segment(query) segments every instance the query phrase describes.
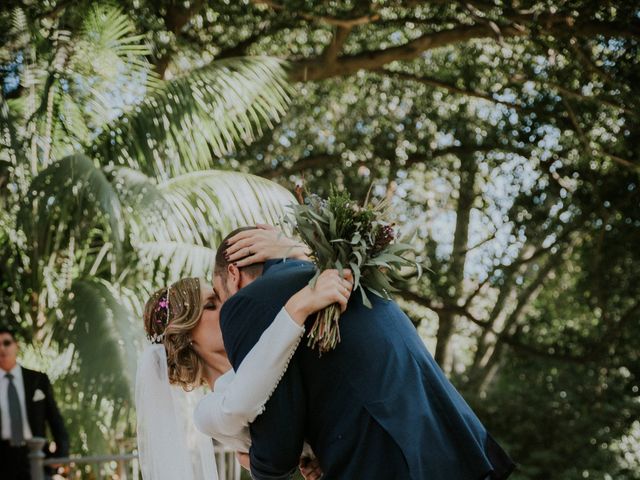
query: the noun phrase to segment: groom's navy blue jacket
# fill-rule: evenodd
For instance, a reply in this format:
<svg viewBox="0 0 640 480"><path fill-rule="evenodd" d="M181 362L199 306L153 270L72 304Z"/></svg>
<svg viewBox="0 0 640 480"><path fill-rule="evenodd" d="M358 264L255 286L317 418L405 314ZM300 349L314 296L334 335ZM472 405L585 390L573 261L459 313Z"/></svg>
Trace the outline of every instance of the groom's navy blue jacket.
<svg viewBox="0 0 640 480"><path fill-rule="evenodd" d="M341 342L336 349L319 357L317 352L306 346L306 337L296 352L264 411L250 426L252 445L250 451L252 475L258 480L290 478L298 464L303 442L308 441L318 458L326 480L477 480L506 478L513 469L513 463L492 438L434 361L410 321L394 302L372 297L373 309L368 309L362 304L360 295L356 291L340 320ZM243 359L291 296L306 285L314 273L313 264L289 259L285 262L267 261L263 275L226 301L221 310L221 326L226 350L233 366L236 370Z"/></svg>

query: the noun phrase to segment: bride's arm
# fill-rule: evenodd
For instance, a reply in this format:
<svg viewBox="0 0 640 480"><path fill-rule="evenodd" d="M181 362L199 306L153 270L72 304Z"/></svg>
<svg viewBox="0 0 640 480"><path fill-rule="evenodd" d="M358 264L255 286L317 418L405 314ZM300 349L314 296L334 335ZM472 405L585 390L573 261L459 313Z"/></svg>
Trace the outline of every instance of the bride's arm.
<svg viewBox="0 0 640 480"><path fill-rule="evenodd" d="M292 296L241 363L231 382L221 391L210 392L200 401L194 413L195 426L202 432L212 437L241 435L244 428L262 412L265 404L275 389L298 345L304 333L304 321L310 315L334 303L339 303L343 311L346 307L352 286L352 276L349 270L343 270L344 278L335 270L327 270L320 275L314 287L307 286Z"/></svg>
<svg viewBox="0 0 640 480"><path fill-rule="evenodd" d="M197 428L204 433L215 438L220 435L233 437L239 435L244 428L260 414L262 409L287 366L304 332L304 328L293 321L284 307L278 314L272 324L265 330L257 343L246 356L228 386L223 389L215 388L200 401L194 413L194 420Z"/></svg>

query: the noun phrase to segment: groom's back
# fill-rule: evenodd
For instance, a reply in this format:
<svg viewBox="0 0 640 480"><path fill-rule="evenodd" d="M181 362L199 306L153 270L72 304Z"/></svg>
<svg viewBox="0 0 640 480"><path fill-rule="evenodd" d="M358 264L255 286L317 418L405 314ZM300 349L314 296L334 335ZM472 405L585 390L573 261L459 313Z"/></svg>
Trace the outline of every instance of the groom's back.
<svg viewBox="0 0 640 480"><path fill-rule="evenodd" d="M278 444L285 439L301 434L309 442L319 459L327 479L405 480L409 478L442 480L480 478L492 469L480 445L484 445L486 432L473 413L445 377L426 349L410 321L395 303L370 295L373 309L363 306L359 291L353 293L347 310L340 319L341 341L335 349L321 356L306 345L306 337L293 358L286 374L266 406L265 412L251 425L252 431L273 432L274 447L265 454L283 465L290 463L285 446ZM269 266L262 277L240 291L243 301L254 306L249 315L234 315L230 318L222 311L221 322L226 348L235 369L291 296L305 286L313 275L313 266L305 262L292 261ZM450 434L452 430L461 432L460 438ZM306 326L308 330L314 318L309 318ZM286 425L289 416L295 420Z"/></svg>
<svg viewBox="0 0 640 480"><path fill-rule="evenodd" d="M300 362L305 389L308 393L306 430L310 444L321 458L328 478L354 478L405 479L410 478L408 465L400 445L372 410L411 388L406 382L407 362L411 361L410 345L414 342L415 329L393 302L385 301L377 297L371 298L373 310L362 305L359 291L352 296L347 310L340 318L341 341L335 349L320 356L317 351L305 346L300 349ZM406 435L412 435L405 424Z"/></svg>
<svg viewBox="0 0 640 480"><path fill-rule="evenodd" d="M290 364L289 371L266 406L264 413L257 418L252 427L280 430L279 435L296 434L291 424L280 429L289 419L286 415L278 419L269 417L279 411L282 416L281 400L278 396L281 390L300 392L300 398L293 401L304 401L304 436L320 460L327 479L361 478L387 480L409 478L405 460L399 447L371 416L363 405L367 396L380 400L383 388L371 388L372 384L383 383L398 374L391 369L385 372L383 366L389 364L384 358L389 342L397 341L378 329L378 324L366 326L362 314L364 308L355 293L350 301L348 313L341 318L342 341L335 350L319 357L317 351L306 346L306 336ZM251 318L222 310L221 323L226 348L235 369L291 296L308 284L314 273L314 267L306 262L290 261L270 266L264 275L238 293L248 302L261 307L252 309ZM380 307L385 308L394 304L380 301ZM309 318L306 326L308 330L313 319ZM301 385L284 385L285 381ZM280 441L275 433L274 442ZM347 319L351 325L345 327Z"/></svg>

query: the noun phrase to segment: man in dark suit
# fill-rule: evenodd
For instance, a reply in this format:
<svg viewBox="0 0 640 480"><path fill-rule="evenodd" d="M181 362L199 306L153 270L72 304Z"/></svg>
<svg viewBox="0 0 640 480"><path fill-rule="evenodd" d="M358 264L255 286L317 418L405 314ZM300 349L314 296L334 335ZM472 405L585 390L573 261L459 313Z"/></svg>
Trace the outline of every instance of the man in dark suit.
<svg viewBox="0 0 640 480"><path fill-rule="evenodd" d="M45 423L48 424L56 445L55 457L63 457L68 455L69 439L62 418L55 402L50 382L46 374L21 367L16 360L19 348L14 333L9 329L0 326L0 425L1 429L0 450L0 463L3 480L29 480L30 471L26 441L33 437L46 437ZM49 449L45 446L45 453L51 456Z"/></svg>
<svg viewBox="0 0 640 480"><path fill-rule="evenodd" d="M319 357L317 352L301 344L263 412L250 426L252 445L249 453L253 479L289 479L297 467L304 440L310 444L324 473L323 479L354 480L465 480L506 479L514 468L513 462L492 438L434 361L409 320L395 303L372 296L373 309L366 308L356 292L340 320L341 342L335 349ZM215 257L214 288L223 303L220 314L220 326L229 359L236 371L243 359L291 296L306 285L315 272L312 263L296 260L268 261L262 266L240 269L226 261L224 242Z"/></svg>

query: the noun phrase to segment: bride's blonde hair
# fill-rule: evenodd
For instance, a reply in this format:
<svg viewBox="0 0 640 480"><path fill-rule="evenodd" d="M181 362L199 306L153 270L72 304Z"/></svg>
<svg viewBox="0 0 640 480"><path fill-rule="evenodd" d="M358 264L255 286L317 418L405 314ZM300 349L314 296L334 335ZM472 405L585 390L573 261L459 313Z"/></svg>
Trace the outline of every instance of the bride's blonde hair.
<svg viewBox="0 0 640 480"><path fill-rule="evenodd" d="M182 278L167 288L161 289L153 293L145 305L143 317L145 331L149 339L156 343L163 343L167 352L168 375L170 383L180 385L186 390L191 390L206 383L204 377L204 363L192 347L191 338L191 333L200 320L203 310L201 297L200 280L196 278Z"/></svg>

